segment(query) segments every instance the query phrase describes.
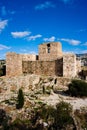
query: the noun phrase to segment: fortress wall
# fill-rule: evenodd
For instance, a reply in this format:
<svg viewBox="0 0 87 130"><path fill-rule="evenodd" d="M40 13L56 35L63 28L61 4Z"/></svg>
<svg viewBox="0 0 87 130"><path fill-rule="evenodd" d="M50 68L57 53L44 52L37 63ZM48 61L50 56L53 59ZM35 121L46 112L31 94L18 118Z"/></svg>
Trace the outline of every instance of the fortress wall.
<svg viewBox="0 0 87 130"><path fill-rule="evenodd" d="M53 76L58 75L56 76L60 75L59 76L63 74L61 74L62 72L61 73L62 69L60 69L61 64L59 63L58 65L58 61L23 61L22 63L23 73L25 73L30 74L28 73L32 74L43 75L51 76L55 75ZM59 70L61 71L58 71Z"/></svg>
<svg viewBox="0 0 87 130"><path fill-rule="evenodd" d="M6 58L6 75L9 76L13 76L22 74L22 56L18 54L14 53L7 53Z"/></svg>
<svg viewBox="0 0 87 130"><path fill-rule="evenodd" d="M47 61L56 60L61 57L63 56L62 50L62 46L61 43L57 42L50 42L52 43L43 44L39 45L39 60L42 61Z"/></svg>
<svg viewBox="0 0 87 130"><path fill-rule="evenodd" d="M28 54L17 54L13 52L9 53L7 53L6 58L6 75L9 76L14 76L19 75L23 73L22 70L22 61L32 61L30 60L35 61L36 59L36 55Z"/></svg>
<svg viewBox="0 0 87 130"><path fill-rule="evenodd" d="M76 73L79 74L77 73L81 72L81 60L76 60Z"/></svg>
<svg viewBox="0 0 87 130"><path fill-rule="evenodd" d="M55 72L57 76L63 76L63 58L59 59L54 62L56 63L55 66L55 71L57 72Z"/></svg>
<svg viewBox="0 0 87 130"><path fill-rule="evenodd" d="M63 76L66 77L75 77L76 75L76 55L74 54L64 54L63 57Z"/></svg>
<svg viewBox="0 0 87 130"><path fill-rule="evenodd" d="M28 73L32 74L43 75L55 75L55 61L49 61L51 62L47 61L30 61L26 62L28 61L23 61L22 64L23 69L23 73L27 73L28 75Z"/></svg>
<svg viewBox="0 0 87 130"><path fill-rule="evenodd" d="M34 54L20 54L22 57L22 61L36 61L36 55Z"/></svg>

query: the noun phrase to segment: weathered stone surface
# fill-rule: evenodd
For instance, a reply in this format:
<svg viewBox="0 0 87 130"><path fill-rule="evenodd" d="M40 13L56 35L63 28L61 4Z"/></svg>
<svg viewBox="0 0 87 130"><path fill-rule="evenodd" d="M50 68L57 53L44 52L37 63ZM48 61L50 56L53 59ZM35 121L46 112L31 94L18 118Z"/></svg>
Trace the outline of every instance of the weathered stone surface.
<svg viewBox="0 0 87 130"><path fill-rule="evenodd" d="M54 75L58 76L62 76L63 74L63 64L62 66L63 62L63 59L57 59L59 60L49 61L24 61L22 62L22 66L23 70L22 68L23 73L27 74L25 73L30 74L28 73L33 74L43 75L50 76L56 76Z"/></svg>
<svg viewBox="0 0 87 130"><path fill-rule="evenodd" d="M63 57L63 76L66 77L75 77L76 75L76 55L71 53L72 54L64 54Z"/></svg>
<svg viewBox="0 0 87 130"><path fill-rule="evenodd" d="M78 60L77 58L76 63L76 70L77 76L79 73L80 71L81 73L81 60Z"/></svg>
<svg viewBox="0 0 87 130"><path fill-rule="evenodd" d="M36 59L36 55L28 54L21 54L11 53L7 53L6 58L6 75L8 76L12 76L21 75L22 73L22 61L35 61Z"/></svg>
<svg viewBox="0 0 87 130"><path fill-rule="evenodd" d="M62 46L60 42L50 42L52 43L43 44L39 45L39 60L42 61L46 61L57 60L57 59L62 57L63 55L62 50Z"/></svg>
<svg viewBox="0 0 87 130"><path fill-rule="evenodd" d="M80 72L81 68L81 61L77 61L76 59L76 55L74 54L64 54L63 56L62 47L61 43L57 42L50 42L52 43L43 44L39 45L39 55L37 60L37 55L27 54L21 54L11 53L7 53L6 58L6 75L9 76L13 76L20 75L24 73L31 74L43 75L50 76L58 76L71 77L75 77Z"/></svg>
<svg viewBox="0 0 87 130"><path fill-rule="evenodd" d="M53 76L42 76L32 74L32 75L27 74L29 75L24 75L13 77L6 77L0 78L0 89L2 90L0 94L0 108L5 110L8 114L11 118L12 116L12 121L16 120L14 119L19 119L23 120L23 121L27 119L27 120L31 119L31 118L33 111L34 110L38 109L38 111L40 107L46 104L46 106L49 105L54 106L55 108L56 104L57 104L62 101L70 103L73 107L74 110L79 109L81 108L79 107L85 107L87 111L87 98L84 99L72 97L66 96L63 91L64 90L68 87L66 86L72 81L70 80L72 79L68 78ZM23 108L19 110L17 109L16 108L17 99L18 93L19 88L22 88L24 96L24 104ZM43 93L43 85L45 89ZM4 94L3 92L4 89Z"/></svg>

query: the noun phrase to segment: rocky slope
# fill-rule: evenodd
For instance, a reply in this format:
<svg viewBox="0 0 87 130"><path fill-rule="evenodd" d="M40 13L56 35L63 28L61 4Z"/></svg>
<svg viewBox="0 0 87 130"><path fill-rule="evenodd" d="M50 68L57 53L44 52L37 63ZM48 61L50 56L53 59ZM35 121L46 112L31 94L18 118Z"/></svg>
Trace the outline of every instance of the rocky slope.
<svg viewBox="0 0 87 130"><path fill-rule="evenodd" d="M63 92L63 90L67 90L67 86L71 81L71 79L64 78L60 77L49 77L33 75L33 74L31 75L23 75L15 77L1 77L0 80L0 109L4 109L12 118L12 120L15 120L17 118L25 119L29 118L30 112L31 112L33 108L37 108L41 105L39 104L45 104L50 105L55 107L56 104L62 101L70 103L72 105L74 112L76 109L80 110L84 108L86 111L87 109L87 98L81 99L82 98L78 98L70 97ZM22 88L24 95L25 103L24 101L24 106L22 109L18 110L16 109L17 97L19 88Z"/></svg>

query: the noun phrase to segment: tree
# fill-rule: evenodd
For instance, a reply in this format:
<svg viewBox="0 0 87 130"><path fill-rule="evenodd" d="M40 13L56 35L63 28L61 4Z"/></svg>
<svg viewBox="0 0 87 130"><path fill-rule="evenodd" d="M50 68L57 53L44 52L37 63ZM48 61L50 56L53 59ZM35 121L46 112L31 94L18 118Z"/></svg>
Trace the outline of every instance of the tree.
<svg viewBox="0 0 87 130"><path fill-rule="evenodd" d="M19 89L17 100L16 108L19 109L21 109L23 107L24 103L24 97L22 89Z"/></svg>

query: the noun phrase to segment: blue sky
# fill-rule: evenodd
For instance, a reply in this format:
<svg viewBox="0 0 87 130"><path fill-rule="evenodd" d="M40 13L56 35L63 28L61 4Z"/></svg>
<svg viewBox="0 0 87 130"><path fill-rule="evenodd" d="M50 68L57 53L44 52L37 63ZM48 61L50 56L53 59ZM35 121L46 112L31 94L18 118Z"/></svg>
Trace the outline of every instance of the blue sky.
<svg viewBox="0 0 87 130"><path fill-rule="evenodd" d="M58 41L62 43L63 52L85 53L87 53L87 0L0 0L0 59L4 59L7 52L26 53L33 53L37 54L38 52L38 45L45 42Z"/></svg>

